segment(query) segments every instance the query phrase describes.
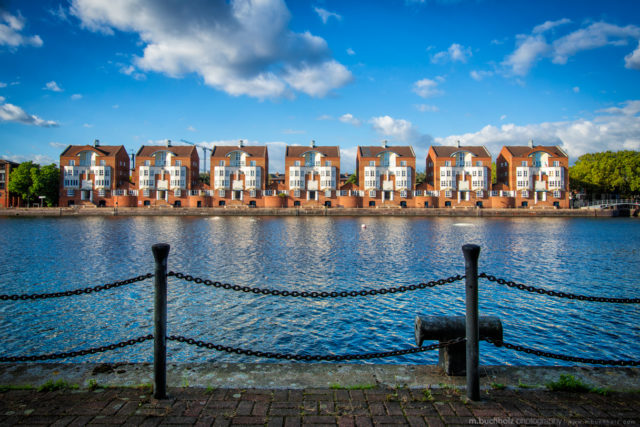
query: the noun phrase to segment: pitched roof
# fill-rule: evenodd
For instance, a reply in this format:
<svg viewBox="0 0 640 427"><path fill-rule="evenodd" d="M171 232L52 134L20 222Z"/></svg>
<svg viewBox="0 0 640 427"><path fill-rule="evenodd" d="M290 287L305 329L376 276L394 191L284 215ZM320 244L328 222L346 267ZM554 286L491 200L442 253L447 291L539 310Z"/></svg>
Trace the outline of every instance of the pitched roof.
<svg viewBox="0 0 640 427"><path fill-rule="evenodd" d="M542 150L551 154L556 157L569 157L559 146L535 146L532 148L528 146L504 146L514 157L527 157L533 152Z"/></svg>
<svg viewBox="0 0 640 427"><path fill-rule="evenodd" d="M471 153L476 156L481 157L491 157L491 155L487 149L483 146L459 146L461 147L453 146L432 146L432 147L437 157L452 157L453 154L460 151L466 151Z"/></svg>
<svg viewBox="0 0 640 427"><path fill-rule="evenodd" d="M73 156L88 150L96 152L100 155L105 156L115 156L120 149L124 149L123 145L114 146L102 145L97 146L89 145L69 145L63 152L60 156Z"/></svg>
<svg viewBox="0 0 640 427"><path fill-rule="evenodd" d="M12 167L16 167L20 164L12 161L1 159L0 160L0 164L8 164L12 166Z"/></svg>
<svg viewBox="0 0 640 427"><path fill-rule="evenodd" d="M234 151L242 151L253 157L263 157L263 158L267 156L267 146L244 146L240 147L236 145L237 146L214 146L210 157L225 157L230 153Z"/></svg>
<svg viewBox="0 0 640 427"><path fill-rule="evenodd" d="M329 157L340 157L340 151L338 146L317 146L313 147L309 146L286 146L286 152L285 157L301 157L305 152L310 151L315 151L319 152L323 155Z"/></svg>
<svg viewBox="0 0 640 427"><path fill-rule="evenodd" d="M361 157L375 157L382 153L386 151L392 152L401 157L416 157L412 147L410 146L389 146L385 147L379 146L358 146L359 151Z"/></svg>
<svg viewBox="0 0 640 427"><path fill-rule="evenodd" d="M189 157L196 148L195 146L165 146L167 145L149 146L144 145L137 151L136 157L150 157L155 153L159 151L168 151L180 157Z"/></svg>

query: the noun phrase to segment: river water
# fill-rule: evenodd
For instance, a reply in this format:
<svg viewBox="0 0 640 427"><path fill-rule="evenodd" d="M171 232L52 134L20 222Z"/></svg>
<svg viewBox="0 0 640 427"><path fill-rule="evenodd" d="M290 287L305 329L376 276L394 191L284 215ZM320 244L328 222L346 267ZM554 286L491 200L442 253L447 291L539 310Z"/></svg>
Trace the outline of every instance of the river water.
<svg viewBox="0 0 640 427"><path fill-rule="evenodd" d="M479 270L509 280L560 291L599 296L640 297L640 221L630 218L467 218L197 217L85 217L81 218L0 218L0 243L4 259L0 265L0 294L47 293L93 286L153 272L152 243L170 243L169 269L225 283L302 291L347 291L415 284L465 273L461 245L472 242L481 246ZM383 351L414 347L413 321L416 315L464 315L464 282L399 294L320 300L275 297L223 290L169 278L168 333L234 347L297 354L341 354ZM45 300L0 302L0 356L33 355L77 350L118 342L153 332L153 279L93 294ZM511 289L480 279L480 314L500 316L507 342L563 354L604 359L640 360L640 306L566 300ZM174 362L265 362L269 360L221 353L169 341L167 358ZM481 365L560 365L565 363L481 344ZM65 360L69 362L152 361L152 341L122 349ZM420 354L355 363L437 363L437 351Z"/></svg>

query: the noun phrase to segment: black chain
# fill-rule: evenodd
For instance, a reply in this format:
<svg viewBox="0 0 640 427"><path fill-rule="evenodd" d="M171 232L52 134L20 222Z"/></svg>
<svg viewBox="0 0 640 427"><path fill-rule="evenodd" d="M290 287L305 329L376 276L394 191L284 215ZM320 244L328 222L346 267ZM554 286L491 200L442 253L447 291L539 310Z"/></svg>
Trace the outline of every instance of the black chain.
<svg viewBox="0 0 640 427"><path fill-rule="evenodd" d="M613 303L617 303L636 304L640 303L640 298L614 298L604 297L588 296L549 290L545 289L505 280L482 272L478 277L480 278L484 278L490 281L513 288L539 294L545 294L551 296L570 299L576 299L582 301Z"/></svg>
<svg viewBox="0 0 640 427"><path fill-rule="evenodd" d="M47 354L43 355L25 356L0 357L0 362L15 362L38 361L69 358L105 352L107 351L125 347L153 339L153 334L147 335L114 344L82 350L67 352Z"/></svg>
<svg viewBox="0 0 640 427"><path fill-rule="evenodd" d="M179 336L172 335L167 337L167 340L185 343L199 347L211 349L223 352L239 354L257 357L301 361L333 361L364 360L391 357L418 353L452 345L465 341L465 338L459 338L445 342L441 342L427 346L417 347L406 349L372 353L353 354L341 355L309 355L287 354L250 350L226 346Z"/></svg>
<svg viewBox="0 0 640 427"><path fill-rule="evenodd" d="M292 291L244 286L234 285L191 276L182 273L170 271L168 275L187 281L223 289L257 294L289 297L312 298L339 298L365 296L371 295L400 293L422 289L453 283L465 279L464 275L458 275L447 278L414 285L377 289L354 291L343 291L339 292L335 291L329 292L324 291L320 292L314 291L310 292L304 291Z"/></svg>
<svg viewBox="0 0 640 427"><path fill-rule="evenodd" d="M33 294L8 295L4 294L0 295L0 300L4 301L9 300L15 301L18 300L32 300L41 299L56 298L75 295L88 294L119 287L125 285L130 284L148 279L154 276L151 272L147 274L139 276L121 281L117 281L113 283L108 283L104 285L99 285L94 287L90 287L53 293Z"/></svg>
<svg viewBox="0 0 640 427"><path fill-rule="evenodd" d="M487 338L486 341L493 344L497 347L503 347L517 351L542 357L587 364L607 365L618 366L640 366L640 360L609 360L603 359L585 358L558 354L525 347L504 342L500 340L496 340Z"/></svg>

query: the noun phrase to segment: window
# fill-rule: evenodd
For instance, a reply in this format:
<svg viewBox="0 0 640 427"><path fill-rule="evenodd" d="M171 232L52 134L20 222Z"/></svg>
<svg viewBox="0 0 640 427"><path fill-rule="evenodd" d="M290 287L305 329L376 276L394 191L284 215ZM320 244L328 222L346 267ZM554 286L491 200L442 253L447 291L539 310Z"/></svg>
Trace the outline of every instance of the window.
<svg viewBox="0 0 640 427"><path fill-rule="evenodd" d="M181 160L175 160L175 166L181 166L182 164Z"/></svg>
<svg viewBox="0 0 640 427"><path fill-rule="evenodd" d="M560 162L558 161L553 161L553 165L554 167L558 167L560 166Z"/></svg>
<svg viewBox="0 0 640 427"><path fill-rule="evenodd" d="M75 160L70 160L69 162L69 166L75 166Z"/></svg>
<svg viewBox="0 0 640 427"><path fill-rule="evenodd" d="M331 190L326 190L325 193L325 197L330 198L331 196Z"/></svg>
<svg viewBox="0 0 640 427"><path fill-rule="evenodd" d="M104 166L106 165L106 161L104 160L100 160L99 163L100 166Z"/></svg>
<svg viewBox="0 0 640 427"><path fill-rule="evenodd" d="M256 166L256 162L255 160L251 160L250 162L250 166L254 167ZM254 197L253 195L252 197Z"/></svg>
<svg viewBox="0 0 640 427"><path fill-rule="evenodd" d="M405 161L401 161L400 164L402 166L407 166L407 162Z"/></svg>
<svg viewBox="0 0 640 427"><path fill-rule="evenodd" d="M218 193L219 197L225 197L225 190L219 190Z"/></svg>
<svg viewBox="0 0 640 427"><path fill-rule="evenodd" d="M369 164L369 166L375 166L375 161L370 161Z"/></svg>
<svg viewBox="0 0 640 427"><path fill-rule="evenodd" d="M300 194L300 190L295 190L294 193L294 197L299 198L301 193Z"/></svg>
<svg viewBox="0 0 640 427"><path fill-rule="evenodd" d="M301 161L297 160L294 162L294 166L300 166L300 162Z"/></svg>
<svg viewBox="0 0 640 427"><path fill-rule="evenodd" d="M144 166L150 166L150 162L149 160L145 160L144 162Z"/></svg>
<svg viewBox="0 0 640 427"><path fill-rule="evenodd" d="M331 161L327 161L329 160L325 161L325 166L331 166Z"/></svg>
<svg viewBox="0 0 640 427"><path fill-rule="evenodd" d="M554 191L553 192L553 197L556 198L561 198L561 191L557 190L556 190Z"/></svg>
<svg viewBox="0 0 640 427"><path fill-rule="evenodd" d="M445 190L445 197L447 198L451 198L452 196L452 192L451 190L447 190L446 192Z"/></svg>
<svg viewBox="0 0 640 427"><path fill-rule="evenodd" d="M405 198L407 198L407 192L406 190L402 190L400 193L400 197Z"/></svg>
<svg viewBox="0 0 640 427"><path fill-rule="evenodd" d="M256 190L250 190L250 197L256 197Z"/></svg>
<svg viewBox="0 0 640 427"><path fill-rule="evenodd" d="M447 160L443 163L445 163L445 167L450 167L451 165L451 161L449 160Z"/></svg>
<svg viewBox="0 0 640 427"><path fill-rule="evenodd" d="M369 193L369 197L376 197L376 191L374 190L370 190Z"/></svg>
<svg viewBox="0 0 640 427"><path fill-rule="evenodd" d="M526 167L528 166L527 161L521 161L521 166Z"/></svg>
<svg viewBox="0 0 640 427"><path fill-rule="evenodd" d="M480 167L483 166L483 162L481 161L476 161L476 166Z"/></svg>

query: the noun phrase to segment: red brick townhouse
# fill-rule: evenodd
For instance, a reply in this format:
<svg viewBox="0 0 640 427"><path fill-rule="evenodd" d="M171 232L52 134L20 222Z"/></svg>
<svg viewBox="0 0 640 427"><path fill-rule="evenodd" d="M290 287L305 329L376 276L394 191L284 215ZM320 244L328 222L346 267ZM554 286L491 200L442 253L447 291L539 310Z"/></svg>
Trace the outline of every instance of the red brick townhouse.
<svg viewBox="0 0 640 427"><path fill-rule="evenodd" d="M197 197L199 193L199 156L195 146L174 146L168 140L165 146L143 146L138 150L135 160L135 169L132 176L137 192L137 206L155 206L172 205L176 207L191 207L192 201L195 208L201 199Z"/></svg>
<svg viewBox="0 0 640 427"><path fill-rule="evenodd" d="M21 198L17 195L13 193L10 193L8 189L11 171L17 168L19 164L14 162L0 159L0 208L17 207L21 204Z"/></svg>
<svg viewBox="0 0 640 427"><path fill-rule="evenodd" d="M277 197L276 191L267 190L268 166L268 151L266 146L245 146L241 139L237 146L214 146L211 155L210 187L212 191L212 202L214 207L232 206L267 207L276 206L271 203L281 203L281 199Z"/></svg>
<svg viewBox="0 0 640 427"><path fill-rule="evenodd" d="M426 184L431 186L437 194L438 207L488 207L491 202L490 196L491 184L491 172L492 158L488 150L483 146L461 146L459 140L455 146L430 146L426 160Z"/></svg>
<svg viewBox="0 0 640 427"><path fill-rule="evenodd" d="M388 146L387 141L383 141L382 146L357 146L356 167L360 192L363 207L377 207L381 206L398 207L414 207L413 194L415 187L415 178L416 158L413 148L409 146Z"/></svg>
<svg viewBox="0 0 640 427"><path fill-rule="evenodd" d="M60 156L60 171L61 175L60 186L59 206L85 205L102 207L107 206L116 206L119 197L128 196L127 192L129 176L129 157L123 145L112 146L100 144L99 140L95 140L93 145L69 145ZM122 202L127 199L123 197Z"/></svg>
<svg viewBox="0 0 640 427"><path fill-rule="evenodd" d="M531 140L527 146L504 146L496 159L497 177L497 184L508 189L497 196L510 198L510 202L503 202L501 206L493 207L518 207L541 208L546 207L569 208L569 194L568 190L569 180L568 168L569 162L567 153L558 146L535 146Z"/></svg>
<svg viewBox="0 0 640 427"><path fill-rule="evenodd" d="M310 146L287 146L285 158L285 184L287 188L286 207L317 207L322 206L329 207L337 205L340 170L340 151L338 146L318 146L312 140Z"/></svg>

